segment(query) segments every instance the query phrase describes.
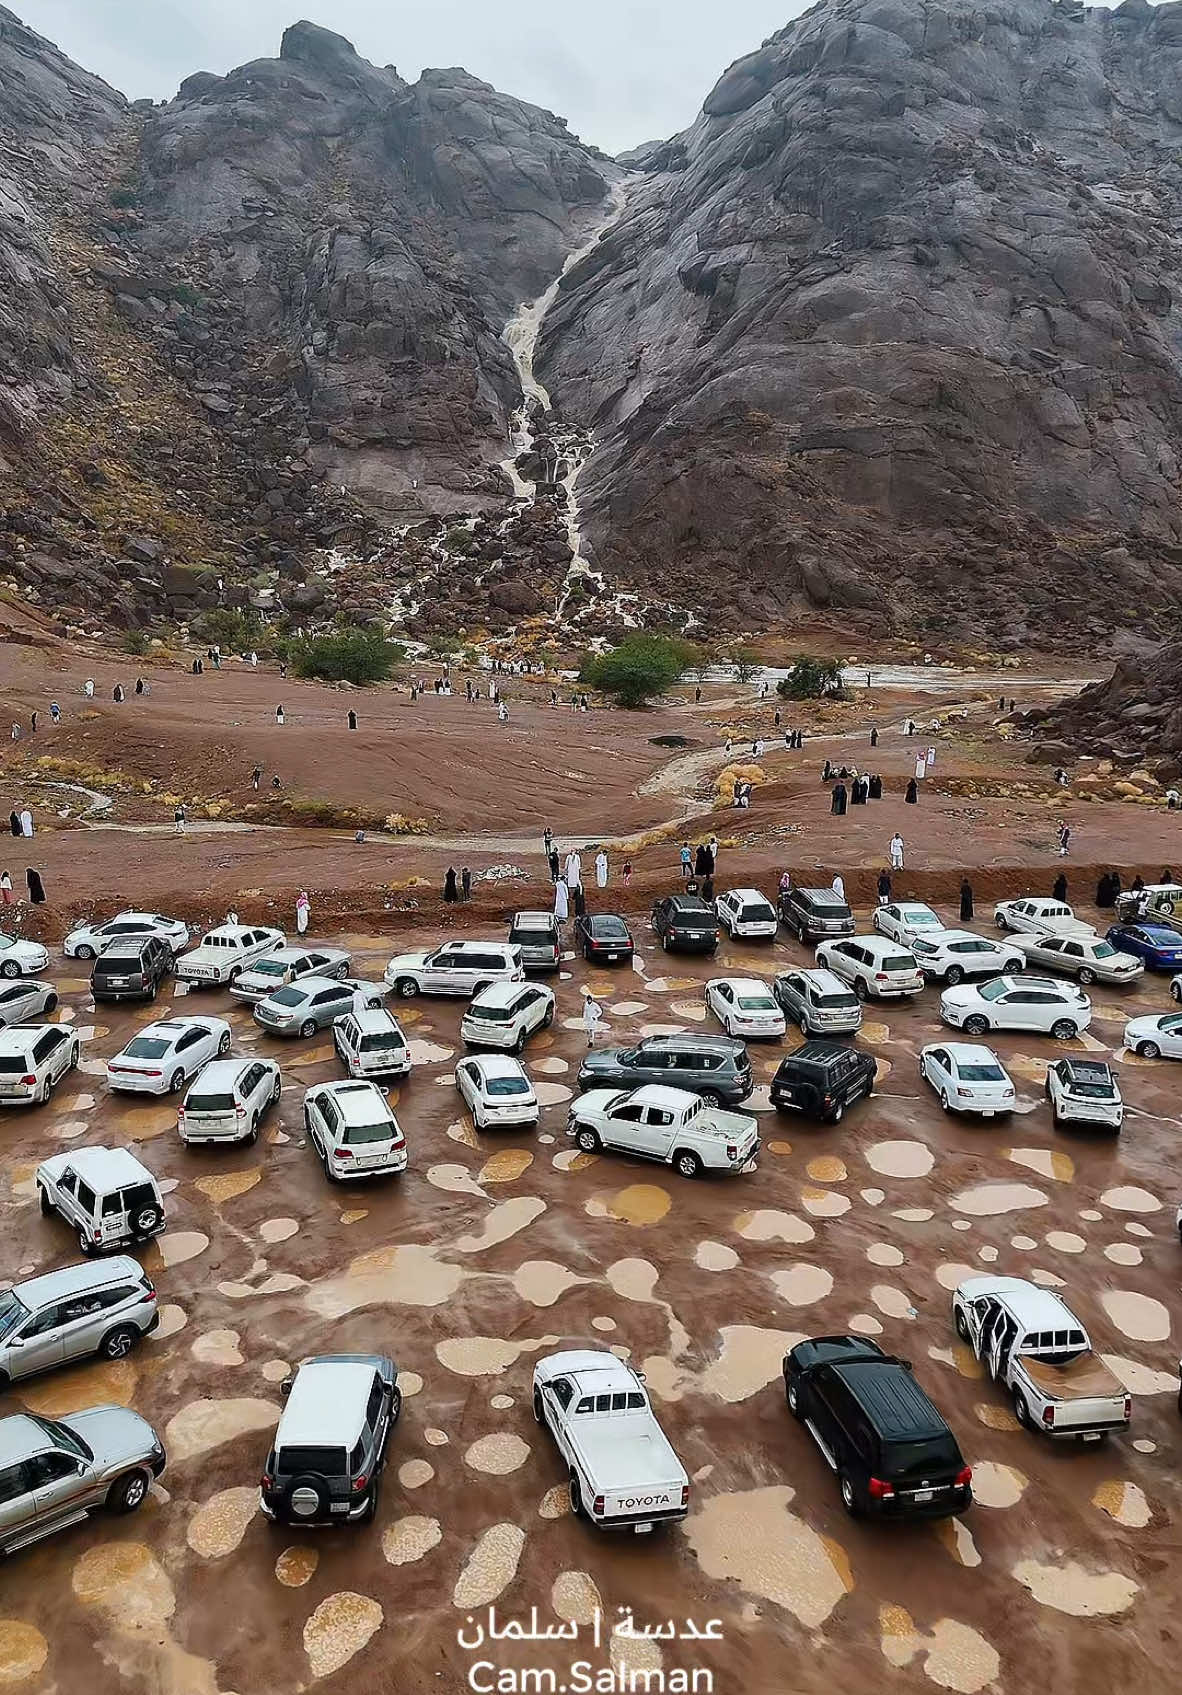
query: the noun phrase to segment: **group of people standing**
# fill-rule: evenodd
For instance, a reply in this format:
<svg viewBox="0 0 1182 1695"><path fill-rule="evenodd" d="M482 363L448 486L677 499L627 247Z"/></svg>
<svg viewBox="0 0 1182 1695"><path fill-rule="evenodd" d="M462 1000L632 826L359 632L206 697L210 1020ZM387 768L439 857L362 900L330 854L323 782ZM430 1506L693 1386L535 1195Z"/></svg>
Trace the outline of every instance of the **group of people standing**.
<svg viewBox="0 0 1182 1695"><path fill-rule="evenodd" d="M857 769L844 766L835 769L827 759L821 773L823 782L835 782L831 795L831 815L845 815L848 805L861 805L870 800L880 800L883 795L882 777L877 773L860 773Z"/></svg>

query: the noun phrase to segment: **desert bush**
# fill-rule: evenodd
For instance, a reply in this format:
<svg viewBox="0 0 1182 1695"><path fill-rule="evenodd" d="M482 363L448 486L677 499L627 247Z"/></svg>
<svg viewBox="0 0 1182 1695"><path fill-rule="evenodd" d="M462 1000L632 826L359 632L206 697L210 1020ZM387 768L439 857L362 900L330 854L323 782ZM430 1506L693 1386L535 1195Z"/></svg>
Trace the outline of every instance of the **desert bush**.
<svg viewBox="0 0 1182 1695"><path fill-rule="evenodd" d="M840 662L801 654L796 658L787 675L777 683L777 693L781 698L794 700L815 699L844 699L846 693L842 679Z"/></svg>
<svg viewBox="0 0 1182 1695"><path fill-rule="evenodd" d="M405 651L401 645L369 631L345 628L327 634L294 641L290 644L289 657L299 676L332 682L345 681L357 686L365 686L387 680Z"/></svg>
<svg viewBox="0 0 1182 1695"><path fill-rule="evenodd" d="M672 687L698 657L693 645L680 639L661 636L635 635L601 655L585 654L579 673L579 680L607 694L623 707L632 708L643 706Z"/></svg>

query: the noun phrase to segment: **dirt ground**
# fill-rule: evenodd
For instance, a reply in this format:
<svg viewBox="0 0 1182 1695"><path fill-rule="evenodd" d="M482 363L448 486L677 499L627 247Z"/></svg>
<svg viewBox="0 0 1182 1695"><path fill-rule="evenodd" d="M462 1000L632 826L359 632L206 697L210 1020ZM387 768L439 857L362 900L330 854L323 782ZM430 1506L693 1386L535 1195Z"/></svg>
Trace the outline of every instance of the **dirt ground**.
<svg viewBox="0 0 1182 1695"><path fill-rule="evenodd" d="M224 992L174 999L171 1010L231 1017L237 1051L273 1051L284 1066L285 1096L255 1150L183 1150L172 1105L109 1095L102 1064L155 1009L93 1007L77 963L55 956L51 973L83 1041L84 1066L47 1108L6 1115L0 1164L6 1270L15 1277L69 1263L77 1254L61 1223L39 1216L31 1180L37 1159L62 1146L130 1145L167 1186L168 1233L144 1256L160 1290L163 1327L124 1363L71 1369L22 1384L0 1404L54 1415L108 1399L133 1405L164 1433L171 1463L138 1517L94 1520L8 1562L0 1632L0 1682L38 1691L120 1686L145 1695L494 1688L487 1666L551 1670L555 1688L578 1689L574 1665L711 1672L716 1691L855 1689L990 1691L1160 1687L1174 1636L1178 1417L1177 1068L1116 1055L1130 1112L1120 1140L1055 1135L1041 1091L1049 1038L998 1039L1021 1095L1012 1120L988 1125L945 1117L916 1075L917 1049L938 1033L935 990L909 1006L871 1006L859 1040L880 1062L876 1095L829 1129L771 1113L765 1087L785 1043L753 1049L764 1156L752 1174L697 1183L615 1157L573 1156L564 1125L583 1038L577 1012L583 982L603 1000L610 1042L658 1029L707 1027L700 989L713 971L772 972L806 956L794 942L723 947L716 965L663 956L641 932L638 969L609 975L564 963L555 1028L532 1039L525 1055L544 1104L538 1133L475 1135L453 1089L460 1003L421 999L398 1008L414 1044L415 1072L391 1094L410 1143L404 1179L330 1188L301 1133L302 1090L338 1072L328 1042L271 1041ZM799 1337L851 1328L910 1358L975 1468L978 1503L958 1525L885 1526L849 1521L820 1454L784 1409L780 1356ZM537 1355L567 1344L614 1347L646 1372L664 1428L695 1482L685 1526L646 1540L598 1536L566 1514L557 1452L530 1417L530 1374ZM322 1349L390 1351L407 1395L374 1527L306 1537L269 1528L256 1510L256 1486L288 1365ZM955 1342L948 1293L960 1276L989 1267L1060 1287L1135 1398L1132 1431L1096 1447L1057 1446L1016 1427L1004 1398ZM590 1644L594 1608L612 1625L630 1607L638 1624L719 1620L720 1641ZM1167 1005L1162 978L1123 994L1099 988L1088 1051L1112 1057L1127 1012ZM579 1641L464 1649L491 1604L501 1620L578 1621ZM339 931L362 975L377 977L390 949L380 933Z"/></svg>

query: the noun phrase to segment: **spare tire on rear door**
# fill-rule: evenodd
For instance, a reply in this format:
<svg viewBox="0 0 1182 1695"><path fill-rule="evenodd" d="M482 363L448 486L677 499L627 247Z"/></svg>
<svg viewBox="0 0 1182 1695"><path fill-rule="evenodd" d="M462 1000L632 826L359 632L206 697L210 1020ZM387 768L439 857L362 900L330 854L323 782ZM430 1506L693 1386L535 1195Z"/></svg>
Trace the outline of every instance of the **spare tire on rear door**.
<svg viewBox="0 0 1182 1695"><path fill-rule="evenodd" d="M323 1479L310 1473L295 1476L285 1492L282 1503L282 1511L290 1522L308 1522L327 1514L329 1509L329 1491Z"/></svg>

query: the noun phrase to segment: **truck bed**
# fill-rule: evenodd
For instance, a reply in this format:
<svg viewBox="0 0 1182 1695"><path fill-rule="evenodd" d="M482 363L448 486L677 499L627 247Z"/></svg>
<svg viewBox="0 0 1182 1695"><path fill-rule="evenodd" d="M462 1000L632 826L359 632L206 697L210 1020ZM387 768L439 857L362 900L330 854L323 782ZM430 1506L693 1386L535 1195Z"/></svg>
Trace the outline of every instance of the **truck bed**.
<svg viewBox="0 0 1182 1695"><path fill-rule="evenodd" d="M589 1475L602 1490L611 1495L660 1488L680 1491L685 1477L684 1469L662 1431L649 1416L634 1413L589 1416L572 1421L571 1434Z"/></svg>
<svg viewBox="0 0 1182 1695"><path fill-rule="evenodd" d="M1020 1356L1020 1365L1034 1385L1048 1398L1066 1401L1089 1399L1110 1399L1124 1401L1126 1389L1095 1354L1084 1354L1066 1366L1056 1366L1029 1354Z"/></svg>

